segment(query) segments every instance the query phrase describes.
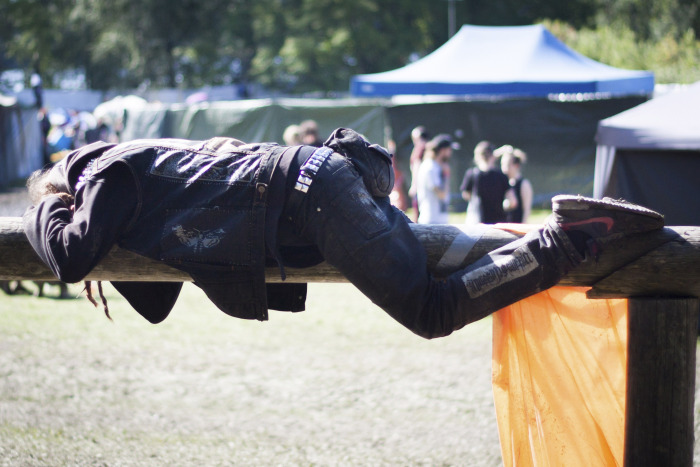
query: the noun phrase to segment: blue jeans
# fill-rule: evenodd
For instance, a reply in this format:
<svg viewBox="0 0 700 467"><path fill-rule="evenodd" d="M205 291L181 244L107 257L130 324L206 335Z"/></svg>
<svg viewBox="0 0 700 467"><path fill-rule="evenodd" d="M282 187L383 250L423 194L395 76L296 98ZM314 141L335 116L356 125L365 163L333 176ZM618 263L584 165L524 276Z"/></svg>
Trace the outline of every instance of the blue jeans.
<svg viewBox="0 0 700 467"><path fill-rule="evenodd" d="M299 205L287 208L285 215L292 218L296 234L317 247L327 262L336 268L365 295L400 323L425 339L445 336L510 304L554 285L581 260L567 236L557 227L546 226L488 254L476 262L442 279L435 278L428 272L425 249L411 230L404 214L389 204L388 198L373 198L349 160L338 154L332 154L321 167L313 184Z"/></svg>

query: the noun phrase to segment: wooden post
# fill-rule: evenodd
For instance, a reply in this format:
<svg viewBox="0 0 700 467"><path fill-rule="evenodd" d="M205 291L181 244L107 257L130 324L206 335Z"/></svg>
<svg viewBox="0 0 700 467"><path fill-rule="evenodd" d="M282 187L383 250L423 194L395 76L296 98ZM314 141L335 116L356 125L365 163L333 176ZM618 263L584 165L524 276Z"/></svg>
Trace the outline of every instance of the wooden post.
<svg viewBox="0 0 700 467"><path fill-rule="evenodd" d="M696 349L699 303L698 298L630 298L628 304L628 347L624 463L625 467L648 466L693 466L694 427L694 406Z"/></svg>

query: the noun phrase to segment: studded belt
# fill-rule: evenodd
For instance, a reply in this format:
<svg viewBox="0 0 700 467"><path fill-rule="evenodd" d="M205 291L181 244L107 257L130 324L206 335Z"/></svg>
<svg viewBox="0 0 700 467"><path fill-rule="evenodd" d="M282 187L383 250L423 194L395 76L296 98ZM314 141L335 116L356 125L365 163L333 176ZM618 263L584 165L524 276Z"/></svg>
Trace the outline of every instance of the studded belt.
<svg viewBox="0 0 700 467"><path fill-rule="evenodd" d="M302 165L295 185L295 190L306 193L313 182L318 171L324 162L333 152L333 150L327 147L320 147L314 151L307 161Z"/></svg>

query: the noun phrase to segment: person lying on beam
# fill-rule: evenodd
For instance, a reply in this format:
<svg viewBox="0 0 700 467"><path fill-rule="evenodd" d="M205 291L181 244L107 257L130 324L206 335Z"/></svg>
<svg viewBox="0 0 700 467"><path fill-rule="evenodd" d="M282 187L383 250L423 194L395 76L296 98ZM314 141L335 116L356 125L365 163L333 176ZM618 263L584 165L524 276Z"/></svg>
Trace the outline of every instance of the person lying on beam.
<svg viewBox="0 0 700 467"><path fill-rule="evenodd" d="M434 278L427 269L425 250L411 230L407 217L388 202L393 183L392 154L350 129L335 130L322 147L304 146L285 147L270 143L245 144L235 139L219 137L204 141L168 139L140 140L119 144L95 143L73 152L51 168L33 174L27 182L33 205L23 215L25 233L36 252L60 280L71 283L82 280L105 256L114 245L185 271L219 309L236 318L267 320L268 310L303 311L307 284L265 284L265 265L277 264L284 280L286 267L308 267L325 261L343 274L359 290L405 327L425 339L445 336L508 305L550 287L588 257L593 256L612 239L663 228L662 215L626 202L562 195L553 198L553 213L542 227L492 252L444 279ZM141 315L154 324L166 319L180 292L182 283L113 282L114 286Z"/></svg>

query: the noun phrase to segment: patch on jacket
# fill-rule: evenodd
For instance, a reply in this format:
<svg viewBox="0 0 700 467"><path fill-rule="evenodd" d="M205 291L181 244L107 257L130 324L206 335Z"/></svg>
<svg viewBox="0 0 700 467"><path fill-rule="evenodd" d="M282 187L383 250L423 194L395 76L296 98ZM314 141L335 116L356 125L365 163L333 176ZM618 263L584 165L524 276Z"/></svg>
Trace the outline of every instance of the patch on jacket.
<svg viewBox="0 0 700 467"><path fill-rule="evenodd" d="M202 231L196 228L187 229L179 224L171 228L175 235L184 246L192 248L194 253L200 253L205 249L214 247L220 243L226 231L220 228L211 230L206 230Z"/></svg>
<svg viewBox="0 0 700 467"><path fill-rule="evenodd" d="M160 259L175 263L186 263L206 265L235 266L243 266L250 265L251 260L250 243L247 227L251 221L249 212L245 210L202 208L187 208L183 209L169 209L165 211L160 243Z"/></svg>

